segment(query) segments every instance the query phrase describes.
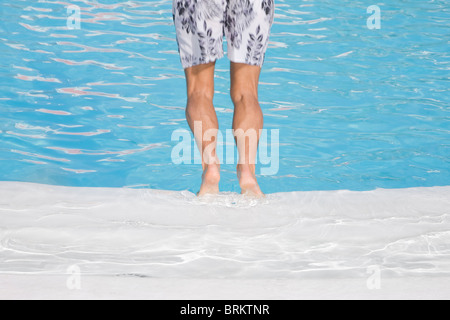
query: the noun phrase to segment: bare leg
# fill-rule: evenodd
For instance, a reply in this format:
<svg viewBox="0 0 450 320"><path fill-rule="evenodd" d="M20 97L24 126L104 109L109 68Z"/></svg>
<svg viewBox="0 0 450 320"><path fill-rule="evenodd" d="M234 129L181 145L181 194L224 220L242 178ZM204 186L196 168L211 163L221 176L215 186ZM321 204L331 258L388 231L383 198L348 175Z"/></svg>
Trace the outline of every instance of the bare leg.
<svg viewBox="0 0 450 320"><path fill-rule="evenodd" d="M253 66L231 62L231 97L234 104L234 108L233 129L235 130L236 140L239 156L239 163L237 167L237 173L241 189L241 193L256 196L264 196L257 182L255 174L255 168L257 149L261 131L263 127L263 114L258 101L258 87L261 68L257 66Z"/></svg>
<svg viewBox="0 0 450 320"><path fill-rule="evenodd" d="M189 125L194 134L198 146L202 156L202 165L203 169L202 184L198 196L219 192L220 170L220 165L216 153L216 144L218 128L218 122L215 110L213 105L214 87L214 76L215 62L207 64L204 64L185 69L187 85L187 93L188 99L186 111L186 117Z"/></svg>

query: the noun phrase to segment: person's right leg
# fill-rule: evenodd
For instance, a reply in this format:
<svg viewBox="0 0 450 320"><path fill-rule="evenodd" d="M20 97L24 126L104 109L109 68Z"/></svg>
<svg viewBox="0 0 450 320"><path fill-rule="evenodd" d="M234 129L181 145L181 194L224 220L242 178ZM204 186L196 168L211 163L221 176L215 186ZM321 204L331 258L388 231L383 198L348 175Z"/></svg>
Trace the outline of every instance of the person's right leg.
<svg viewBox="0 0 450 320"><path fill-rule="evenodd" d="M231 97L234 104L234 109L233 128L235 135L239 156L239 162L237 166L237 172L242 194L247 194L259 197L263 195L257 182L255 171L255 167L258 144L261 131L263 127L263 114L258 101L258 86L261 67L238 63L231 62Z"/></svg>
<svg viewBox="0 0 450 320"><path fill-rule="evenodd" d="M263 195L257 182L255 172L256 155L260 136L263 125L263 115L258 100L258 88L259 78L269 42L269 36L274 17L274 0L228 0L225 15L225 34L227 38L228 50L227 54L231 62L231 95L235 108L233 123L239 155L239 163L237 167L237 171L242 193L259 196Z"/></svg>
<svg viewBox="0 0 450 320"><path fill-rule="evenodd" d="M185 69L187 85L187 92L188 100L186 110L186 117L189 125L194 135L202 156L202 165L203 169L202 184L198 196L219 192L220 166L216 153L216 141L218 129L218 122L215 110L213 105L214 87L214 78L215 62L206 64L203 64Z"/></svg>

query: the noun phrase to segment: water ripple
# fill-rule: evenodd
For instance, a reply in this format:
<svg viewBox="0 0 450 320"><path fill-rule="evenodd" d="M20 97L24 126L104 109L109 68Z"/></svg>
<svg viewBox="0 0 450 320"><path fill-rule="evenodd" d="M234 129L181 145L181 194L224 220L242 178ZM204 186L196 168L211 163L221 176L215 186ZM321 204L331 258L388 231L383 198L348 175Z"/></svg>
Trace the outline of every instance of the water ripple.
<svg viewBox="0 0 450 320"><path fill-rule="evenodd" d="M448 185L450 180L448 72L450 64L448 33L447 3L441 0L423 3L411 3L395 0L382 5L382 29L367 30L367 4L361 1L330 1L312 2L286 0L276 2L275 20L260 81L260 97L267 129L280 129L280 169L276 176L258 176L265 192L335 189L368 190L378 188ZM104 3L88 0L73 3L81 7L81 30L67 29L67 2L54 0L1 1L0 44L3 59L0 63L0 162L0 179L86 186L139 186L166 189L198 191L201 169L195 165L174 166L171 158L172 134L175 129L189 129L185 121L186 91L184 76L179 60L170 0L150 1L118 1ZM231 126L233 106L229 97L229 63L226 58L217 62L215 82L215 107L223 130ZM234 165L224 164L221 188L230 191L239 191ZM131 150L138 150L153 145L165 146L130 154L125 161L116 157ZM71 164L69 172L61 168L57 153L64 153ZM62 150L82 150L82 154L66 153ZM89 175L79 174L80 170L89 170ZM20 155L12 150L28 152Z"/></svg>

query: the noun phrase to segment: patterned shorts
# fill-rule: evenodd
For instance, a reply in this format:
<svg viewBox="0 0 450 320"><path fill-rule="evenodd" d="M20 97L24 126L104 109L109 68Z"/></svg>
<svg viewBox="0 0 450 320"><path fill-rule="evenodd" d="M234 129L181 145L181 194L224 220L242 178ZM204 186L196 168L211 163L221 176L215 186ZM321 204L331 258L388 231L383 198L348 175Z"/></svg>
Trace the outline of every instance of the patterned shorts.
<svg viewBox="0 0 450 320"><path fill-rule="evenodd" d="M270 31L274 18L274 0L173 0L173 17L176 29L178 48L183 69L198 65L212 62L223 57L223 39L226 35L228 52L228 58L233 62L259 66L263 65L266 51L268 44Z"/></svg>

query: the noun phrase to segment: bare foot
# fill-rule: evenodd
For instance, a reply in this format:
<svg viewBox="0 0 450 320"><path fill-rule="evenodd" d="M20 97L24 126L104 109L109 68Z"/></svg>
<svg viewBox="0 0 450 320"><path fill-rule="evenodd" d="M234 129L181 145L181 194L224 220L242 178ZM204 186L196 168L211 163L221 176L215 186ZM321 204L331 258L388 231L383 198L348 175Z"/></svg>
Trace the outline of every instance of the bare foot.
<svg viewBox="0 0 450 320"><path fill-rule="evenodd" d="M258 184L254 171L255 171L254 166L251 168L247 165L248 166L242 165L237 165L237 173L241 189L241 194L244 194L257 197L259 198L264 196Z"/></svg>
<svg viewBox="0 0 450 320"><path fill-rule="evenodd" d="M220 170L220 166L216 164L212 164L214 165L207 165L203 173L202 178L202 184L200 190L197 195L202 196L208 194L215 194L219 193Z"/></svg>

